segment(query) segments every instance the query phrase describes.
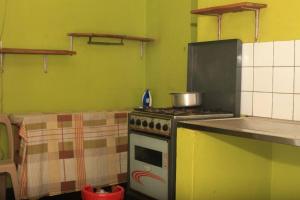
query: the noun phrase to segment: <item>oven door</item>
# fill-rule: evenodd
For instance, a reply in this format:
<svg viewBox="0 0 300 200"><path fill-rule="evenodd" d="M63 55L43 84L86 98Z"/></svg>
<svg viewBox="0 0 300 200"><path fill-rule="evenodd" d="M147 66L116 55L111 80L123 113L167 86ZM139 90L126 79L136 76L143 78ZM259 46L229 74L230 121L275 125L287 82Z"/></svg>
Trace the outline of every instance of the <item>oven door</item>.
<svg viewBox="0 0 300 200"><path fill-rule="evenodd" d="M130 184L130 188L155 199L164 200L168 200L168 140L162 138L149 136L136 133L130 133L129 136L130 137L129 142L130 149L129 150L129 168L130 176L129 180Z"/></svg>

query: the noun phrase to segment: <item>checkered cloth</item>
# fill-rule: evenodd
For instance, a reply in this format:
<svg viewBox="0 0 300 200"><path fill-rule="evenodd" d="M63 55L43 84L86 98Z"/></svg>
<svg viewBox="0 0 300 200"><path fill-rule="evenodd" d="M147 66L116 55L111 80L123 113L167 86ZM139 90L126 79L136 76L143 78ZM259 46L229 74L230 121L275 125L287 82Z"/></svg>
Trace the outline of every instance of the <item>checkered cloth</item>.
<svg viewBox="0 0 300 200"><path fill-rule="evenodd" d="M20 190L21 198L36 198L47 195L53 195L80 190L86 184L91 184L94 186L104 186L118 184L127 180L127 139L128 134L127 121L128 112L98 112L94 113L53 114L44 114L24 117L20 130L20 136L22 137L20 154L21 160L19 167Z"/></svg>

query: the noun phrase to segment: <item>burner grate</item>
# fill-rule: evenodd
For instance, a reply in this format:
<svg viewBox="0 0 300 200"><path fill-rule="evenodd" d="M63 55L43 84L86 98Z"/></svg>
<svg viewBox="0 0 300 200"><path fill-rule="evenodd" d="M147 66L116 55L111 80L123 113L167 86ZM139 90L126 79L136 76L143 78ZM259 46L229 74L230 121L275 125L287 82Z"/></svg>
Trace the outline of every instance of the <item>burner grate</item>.
<svg viewBox="0 0 300 200"><path fill-rule="evenodd" d="M225 113L219 110L207 110L200 107L196 107L180 108L166 107L168 108L136 108L135 110L137 111L150 113L161 114L178 116L197 115L212 114Z"/></svg>

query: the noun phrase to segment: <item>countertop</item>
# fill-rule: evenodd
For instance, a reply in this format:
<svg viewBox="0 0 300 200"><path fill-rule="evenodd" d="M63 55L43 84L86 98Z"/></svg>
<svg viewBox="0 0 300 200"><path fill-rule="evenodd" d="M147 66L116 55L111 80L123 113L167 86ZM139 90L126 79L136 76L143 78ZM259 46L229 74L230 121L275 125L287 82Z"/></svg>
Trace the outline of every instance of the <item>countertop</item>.
<svg viewBox="0 0 300 200"><path fill-rule="evenodd" d="M228 135L248 138L266 141L296 146L300 146L300 122L296 122L292 121L271 119L267 118L251 117L244 117L242 118L230 118L222 119L202 120L198 120L184 121L178 122L178 127L180 127L197 130L201 130L213 132Z"/></svg>

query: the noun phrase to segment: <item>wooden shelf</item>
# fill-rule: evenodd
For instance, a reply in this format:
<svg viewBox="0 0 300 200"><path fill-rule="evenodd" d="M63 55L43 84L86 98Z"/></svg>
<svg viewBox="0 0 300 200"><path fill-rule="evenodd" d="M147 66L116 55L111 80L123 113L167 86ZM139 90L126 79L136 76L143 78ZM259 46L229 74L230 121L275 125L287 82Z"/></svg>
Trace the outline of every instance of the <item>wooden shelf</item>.
<svg viewBox="0 0 300 200"><path fill-rule="evenodd" d="M75 55L76 53L75 51L63 50L54 50L36 49L30 49L12 48L0 48L0 71L4 72L3 71L3 56L6 54L14 54L33 55L43 55L43 59L44 65L43 64L44 72L46 73L48 72L48 68L47 61L48 63L47 56L50 55Z"/></svg>
<svg viewBox="0 0 300 200"><path fill-rule="evenodd" d="M76 53L75 51L61 50L52 50L34 49L29 49L11 48L0 48L0 54L23 54L40 55L75 55Z"/></svg>
<svg viewBox="0 0 300 200"><path fill-rule="evenodd" d="M141 37L134 36L122 35L108 34L92 33L69 33L68 36L77 37L95 37L110 38L117 39L130 40L144 42L150 42L155 40L151 38Z"/></svg>
<svg viewBox="0 0 300 200"><path fill-rule="evenodd" d="M192 14L207 15L220 15L226 13L234 12L251 11L267 7L267 4L263 4L247 2L240 2L242 3L231 4L220 6L211 7L199 9L192 10L191 12Z"/></svg>
<svg viewBox="0 0 300 200"><path fill-rule="evenodd" d="M141 46L141 57L143 57L144 51L144 43L154 41L154 39L152 38L143 37L135 36L121 35L113 34L93 33L69 33L68 35L70 38L70 49L73 50L73 38L76 37L86 37L88 38L88 42L86 42L90 45L124 45L124 44L123 40L127 40L136 41L140 42ZM108 38L121 40L118 42L114 42L108 41L110 42L104 41L93 41L93 38Z"/></svg>
<svg viewBox="0 0 300 200"><path fill-rule="evenodd" d="M221 30L222 28L221 23L222 19L222 15L226 13L236 12L249 11L254 11L255 13L255 41L258 41L259 29L259 23L260 9L268 7L267 6L267 4L263 4L248 2L243 2L239 3L231 4L220 6L210 7L198 9L195 9L190 12L193 14L201 15L216 16L218 19L218 37L219 41L221 38Z"/></svg>

